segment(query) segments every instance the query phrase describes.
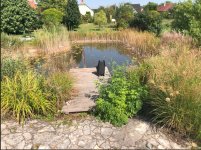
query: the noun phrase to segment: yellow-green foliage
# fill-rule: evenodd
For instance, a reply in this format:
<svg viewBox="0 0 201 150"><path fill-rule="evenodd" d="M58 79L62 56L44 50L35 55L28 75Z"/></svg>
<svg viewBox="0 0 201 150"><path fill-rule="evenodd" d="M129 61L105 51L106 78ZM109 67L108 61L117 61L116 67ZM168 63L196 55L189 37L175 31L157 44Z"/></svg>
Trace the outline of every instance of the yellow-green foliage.
<svg viewBox="0 0 201 150"><path fill-rule="evenodd" d="M65 101L69 100L70 96L70 94L72 87L72 77L68 74L70 73L64 72L57 72L52 74L51 74L49 78L48 79L48 85L55 90L57 97L57 103L58 107L62 106Z"/></svg>
<svg viewBox="0 0 201 150"><path fill-rule="evenodd" d="M35 115L46 115L55 111L55 98L52 97L51 92L49 92L45 89L43 79L38 75L31 71L29 71L26 73L17 72L13 78L10 78L6 76L5 75L4 79L1 84L2 88L1 95L1 114L2 116L11 115L16 118L19 122L24 122L26 118L31 117Z"/></svg>
<svg viewBox="0 0 201 150"><path fill-rule="evenodd" d="M57 52L70 49L69 36L68 32L66 28L62 26L58 27L53 27L49 29L45 28L34 31L34 33L33 33L35 38L34 43L36 47L37 48L41 50L41 53L45 53L45 54Z"/></svg>
<svg viewBox="0 0 201 150"><path fill-rule="evenodd" d="M201 53L196 50L191 50L182 46L183 47L172 48L167 48L170 50L165 50L159 55L146 60L144 64L147 68L145 70L148 80L147 84L149 88L149 95L147 103L153 107L154 120L158 123L174 129L184 134L189 134L195 137L200 138L201 128L201 69Z"/></svg>

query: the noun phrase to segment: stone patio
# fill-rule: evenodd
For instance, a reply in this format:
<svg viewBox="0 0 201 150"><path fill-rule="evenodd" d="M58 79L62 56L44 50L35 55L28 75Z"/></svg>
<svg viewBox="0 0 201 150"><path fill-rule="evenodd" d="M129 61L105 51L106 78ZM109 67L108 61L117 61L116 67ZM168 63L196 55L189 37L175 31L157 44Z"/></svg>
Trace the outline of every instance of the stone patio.
<svg viewBox="0 0 201 150"><path fill-rule="evenodd" d="M29 121L25 124L23 128L13 121L3 121L1 124L1 149L190 149L190 142L180 140L178 143L177 138L171 138L160 129L156 130L156 128L148 123L139 119L130 119L128 124L120 128L112 125L108 123L104 123L91 116L87 116L86 118L79 120L74 120L70 123L64 121L66 120L62 120L51 122L46 122L38 120L33 120Z"/></svg>

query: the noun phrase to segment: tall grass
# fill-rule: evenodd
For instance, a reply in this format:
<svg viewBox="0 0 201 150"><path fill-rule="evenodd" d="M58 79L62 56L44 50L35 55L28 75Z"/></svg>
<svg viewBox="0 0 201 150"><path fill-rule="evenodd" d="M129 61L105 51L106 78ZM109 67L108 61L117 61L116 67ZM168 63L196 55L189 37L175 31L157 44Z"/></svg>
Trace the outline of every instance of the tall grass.
<svg viewBox="0 0 201 150"><path fill-rule="evenodd" d="M44 90L43 83L43 79L39 76L37 76L34 72L30 71L26 73L17 72L13 78L10 78L6 76L4 78L1 85L2 86L1 95L1 115L4 116L11 114L14 117L20 122L24 123L25 119L31 117L35 115L47 115L47 114L55 111L55 106L54 104L55 100L52 96L51 98L51 93L48 92Z"/></svg>
<svg viewBox="0 0 201 150"><path fill-rule="evenodd" d="M68 50L70 49L69 35L67 29L65 27L61 26L59 27L53 27L50 29L45 28L34 31L34 33L33 34L35 38L34 42L34 46L38 49L40 53L45 54L55 53L58 52Z"/></svg>
<svg viewBox="0 0 201 150"><path fill-rule="evenodd" d="M11 50L15 50L23 46L24 44L25 43L21 40L19 39L21 38L12 35L8 35L8 34L2 32L1 35L1 47L2 49Z"/></svg>
<svg viewBox="0 0 201 150"><path fill-rule="evenodd" d="M201 140L201 92L201 55L200 51L189 49L188 46L178 46L175 48L171 48L171 45L169 48L163 51L160 55L146 59L142 68L142 69L147 80L147 85L149 88L149 95L146 101L149 107L153 110L149 113L153 114L153 118L155 122L176 130L183 134L191 135L194 138L198 138Z"/></svg>
<svg viewBox="0 0 201 150"><path fill-rule="evenodd" d="M158 46L159 48L160 40L152 34L147 32L140 32L133 30L128 30L130 29L126 30L118 31L98 32L70 32L70 40L75 43L99 43L103 42L107 43L112 42L119 42L132 49L133 51L134 52L142 55L144 54L155 55L159 53Z"/></svg>

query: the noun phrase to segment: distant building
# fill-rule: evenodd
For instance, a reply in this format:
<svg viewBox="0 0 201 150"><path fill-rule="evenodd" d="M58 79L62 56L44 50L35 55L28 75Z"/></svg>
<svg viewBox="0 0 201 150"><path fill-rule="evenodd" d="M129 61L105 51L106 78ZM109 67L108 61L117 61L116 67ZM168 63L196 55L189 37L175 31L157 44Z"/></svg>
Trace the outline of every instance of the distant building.
<svg viewBox="0 0 201 150"><path fill-rule="evenodd" d="M29 5L34 9L38 8L37 7L37 4L35 0L28 0Z"/></svg>
<svg viewBox="0 0 201 150"><path fill-rule="evenodd" d="M173 3L164 3L164 4L157 7L157 11L160 12L168 12L173 9L174 5Z"/></svg>
<svg viewBox="0 0 201 150"><path fill-rule="evenodd" d="M85 0L81 0L81 3L78 5L80 13L82 14L80 15L84 15L88 12L90 12L91 16L94 16L94 11L89 7L88 7L84 1Z"/></svg>
<svg viewBox="0 0 201 150"><path fill-rule="evenodd" d="M131 5L137 13L139 13L143 11L143 7L139 4L131 4Z"/></svg>

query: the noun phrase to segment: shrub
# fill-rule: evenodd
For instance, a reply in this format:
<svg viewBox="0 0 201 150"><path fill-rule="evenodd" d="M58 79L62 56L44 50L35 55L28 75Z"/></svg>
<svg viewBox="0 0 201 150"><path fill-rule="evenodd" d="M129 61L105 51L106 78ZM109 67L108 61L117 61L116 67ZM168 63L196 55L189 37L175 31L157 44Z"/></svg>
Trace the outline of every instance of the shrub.
<svg viewBox="0 0 201 150"><path fill-rule="evenodd" d="M177 49L171 49L163 51L161 55L151 58L145 61L146 70L145 74L148 80L147 84L149 88L149 94L146 103L153 110L150 113L154 116L153 118L156 123L161 124L172 129L175 129L183 134L190 134L194 138L200 138L201 120L201 91L200 93L201 85L201 56L200 52L193 50L186 49L183 47L179 48L178 46Z"/></svg>
<svg viewBox="0 0 201 150"><path fill-rule="evenodd" d="M190 35L195 39L196 39L199 45L201 45L201 8L201 4L200 0L195 0L194 2L190 1L180 2L182 3L177 4L175 8L174 9L174 20L172 23L172 27L177 31L178 31L189 34Z"/></svg>
<svg viewBox="0 0 201 150"><path fill-rule="evenodd" d="M57 97L57 106L60 107L64 105L62 104L70 98L70 94L72 87L72 79L70 75L66 72L55 72L57 73L53 73L48 79L48 83L49 87L50 87L55 90Z"/></svg>
<svg viewBox="0 0 201 150"><path fill-rule="evenodd" d="M21 34L30 32L37 28L38 25L37 20L36 11L31 8L28 3L27 0L14 0L16 1L10 0L3 0L1 4L1 31L5 32L6 33L17 34Z"/></svg>
<svg viewBox="0 0 201 150"><path fill-rule="evenodd" d="M51 9L48 9L42 12L42 20L45 26L50 27L54 26L58 26L62 21L63 17L63 13L58 10L54 8L49 8Z"/></svg>
<svg viewBox="0 0 201 150"><path fill-rule="evenodd" d="M129 4L122 4L124 5L120 5L120 6L117 10L116 18L117 20L117 28L127 28L130 23L133 19L134 15L134 11L132 6Z"/></svg>
<svg viewBox="0 0 201 150"><path fill-rule="evenodd" d="M129 117L131 117L136 114L141 109L142 103L141 99L141 95L144 91L143 87L140 85L135 74L126 76L125 70L118 68L114 71L114 72L110 82L106 85L102 85L100 88L100 97L98 98L96 107L95 111L95 115L99 117L103 120L111 122L113 125L120 126L126 123L127 123Z"/></svg>
<svg viewBox="0 0 201 150"><path fill-rule="evenodd" d="M103 25L107 24L107 20L106 13L102 10L98 11L100 12L95 13L94 18L94 23L100 26L99 27L99 28Z"/></svg>
<svg viewBox="0 0 201 150"><path fill-rule="evenodd" d="M160 15L161 14L156 11L147 11L149 12L145 12L136 14L135 18L134 18L133 22L131 22L130 26L133 27L138 28L140 30L145 31L145 30L155 33L157 35L159 35L161 33L162 29L162 19Z"/></svg>
<svg viewBox="0 0 201 150"><path fill-rule="evenodd" d="M14 117L20 122L24 123L25 119L29 117L33 117L35 115L46 115L55 111L55 99L50 92L47 92L44 88L45 82L44 84L44 79L40 76L31 71L26 72L28 73L22 74L21 72L17 72L13 78L5 77L3 81L2 81L1 102L1 112L2 116L10 115L10 114Z"/></svg>

